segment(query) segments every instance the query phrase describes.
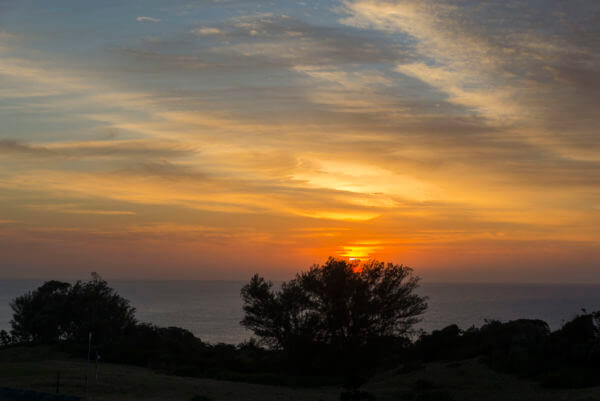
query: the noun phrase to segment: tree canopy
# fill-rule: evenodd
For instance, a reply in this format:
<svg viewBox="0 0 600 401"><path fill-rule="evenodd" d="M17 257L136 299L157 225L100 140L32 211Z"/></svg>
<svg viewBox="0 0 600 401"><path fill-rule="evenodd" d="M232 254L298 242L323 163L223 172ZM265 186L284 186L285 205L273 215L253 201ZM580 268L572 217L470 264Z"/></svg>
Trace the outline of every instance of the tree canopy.
<svg viewBox="0 0 600 401"><path fill-rule="evenodd" d="M385 337L406 335L427 307L426 298L414 293L420 279L413 274L412 269L406 266L374 261L358 264L346 260L330 258L325 264L312 266L308 271L298 273L295 278L282 284L280 289L275 289L273 283L258 275L253 276L248 284L242 288L241 293L244 303L245 316L240 323L254 332L262 342L274 348L286 350L305 349L306 345L325 345L341 351L359 348L373 340Z"/></svg>
<svg viewBox="0 0 600 401"><path fill-rule="evenodd" d="M18 297L11 304L13 317L10 323L12 328L11 333L14 339L19 342L42 342L46 343L61 340L67 340L77 342L87 342L88 333L92 332L96 339L105 340L120 334L124 330L136 323L134 315L135 309L129 305L129 301L120 296L97 274L93 272L91 280L86 282L78 281L74 284L57 281L48 281L35 290Z"/></svg>

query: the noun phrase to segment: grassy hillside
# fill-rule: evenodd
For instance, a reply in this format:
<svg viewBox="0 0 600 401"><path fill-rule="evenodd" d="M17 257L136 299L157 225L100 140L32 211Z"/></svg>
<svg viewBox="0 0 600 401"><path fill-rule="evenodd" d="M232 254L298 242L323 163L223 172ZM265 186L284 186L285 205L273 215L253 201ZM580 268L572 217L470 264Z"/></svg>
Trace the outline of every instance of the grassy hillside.
<svg viewBox="0 0 600 401"><path fill-rule="evenodd" d="M429 363L407 373L401 368L380 375L374 378L365 386L366 390L376 395L378 401L394 401L407 400L430 401L563 401L600 401L600 387L577 389L548 389L533 381L521 380L512 375L499 373L474 359L464 361L448 363Z"/></svg>
<svg viewBox="0 0 600 401"><path fill-rule="evenodd" d="M287 400L293 401L316 400L330 401L338 399L339 389L333 388L306 388L298 389L204 379L170 376L156 373L148 369L122 365L100 364L97 382L95 378L95 367L80 360L75 360L45 348L23 348L19 347L0 351L0 386L23 388L47 392L55 392L56 374L61 371L61 392L81 396L85 396L85 373L88 368L91 378L89 384L88 401L127 401L132 400L190 401L195 396L203 396L215 401L238 401L243 400L254 401Z"/></svg>
<svg viewBox="0 0 600 401"><path fill-rule="evenodd" d="M122 365L100 364L97 382L95 378L95 366L89 366L83 361L69 358L48 348L19 347L0 351L0 386L16 387L49 392L54 391L57 371L61 373L61 392L85 396L85 373L88 368L91 379L89 386L88 400L99 401L157 400L166 401L191 401L195 395L197 400L232 401L269 401L273 400L306 401L338 401L340 389L335 387L295 388L262 385L194 378L187 378L163 375L147 369ZM544 389L535 382L519 380L513 376L501 374L489 369L475 360L450 363L429 363L407 373L401 367L377 376L368 383L365 389L375 395L378 401L416 400L421 401L509 401L513 400L584 401L600 400L600 387L571 390Z"/></svg>

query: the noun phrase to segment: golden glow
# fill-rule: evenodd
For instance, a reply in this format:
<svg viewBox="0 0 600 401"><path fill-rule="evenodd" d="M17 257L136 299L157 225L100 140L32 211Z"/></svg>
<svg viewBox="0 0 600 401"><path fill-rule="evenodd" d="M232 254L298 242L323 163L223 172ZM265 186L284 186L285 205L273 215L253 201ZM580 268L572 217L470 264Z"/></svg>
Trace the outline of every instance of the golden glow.
<svg viewBox="0 0 600 401"><path fill-rule="evenodd" d="M19 20L31 14L21 9L0 29L0 254L5 269L64 269L65 273L115 268L114 274L201 277L223 277L236 269L244 273L270 268L286 277L299 268L335 256L358 262L373 258L405 263L421 269L452 274L469 269L482 271L482 282L491 267L519 266L519 274L537 274L542 267L570 280L574 270L591 275L600 262L600 210L597 93L599 63L594 43L552 29L566 21L578 22L578 32L593 38L594 28L550 4L546 16L556 23L525 30L530 23L500 1L489 7L468 7L446 0L347 0L336 4L315 23L308 13L288 16L250 12L231 18L228 2L212 1L187 10L184 24L181 10L165 8L174 17L141 26L133 17L114 20L114 34L102 35L105 24L85 16L100 39L89 46L88 37L47 36L53 24L70 33L82 29L78 14L63 13L52 21ZM516 21L514 26L478 13L497 8ZM215 18L208 26L200 23L205 6ZM88 49L94 68L76 49Z"/></svg>
<svg viewBox="0 0 600 401"><path fill-rule="evenodd" d="M339 256L347 258L352 261L359 261L367 259L376 258L377 256L377 252L383 248L380 244L380 242L372 240L373 241L364 241L358 242L354 244L348 245L343 246L341 251L337 253Z"/></svg>

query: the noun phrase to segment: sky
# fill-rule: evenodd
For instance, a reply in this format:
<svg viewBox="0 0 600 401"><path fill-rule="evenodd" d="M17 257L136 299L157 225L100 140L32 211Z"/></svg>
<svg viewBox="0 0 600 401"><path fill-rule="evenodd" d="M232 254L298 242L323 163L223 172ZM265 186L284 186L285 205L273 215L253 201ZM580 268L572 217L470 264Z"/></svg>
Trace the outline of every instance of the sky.
<svg viewBox="0 0 600 401"><path fill-rule="evenodd" d="M600 282L600 3L595 0L336 0L324 1L176 0L0 0L0 278L86 278L92 270L110 278L179 279L244 279L256 271L277 280L325 260L328 256L383 260L411 266L424 280L475 282Z"/></svg>

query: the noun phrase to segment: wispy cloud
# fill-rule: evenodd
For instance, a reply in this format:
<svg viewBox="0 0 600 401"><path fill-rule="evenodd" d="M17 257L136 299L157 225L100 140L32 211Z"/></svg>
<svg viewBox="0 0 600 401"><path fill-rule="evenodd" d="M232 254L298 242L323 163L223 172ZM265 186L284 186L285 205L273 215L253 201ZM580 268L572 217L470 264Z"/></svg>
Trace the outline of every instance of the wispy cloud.
<svg viewBox="0 0 600 401"><path fill-rule="evenodd" d="M124 158L135 159L156 158L186 156L194 153L193 147L182 143L156 140L124 140L102 141L72 142L64 142L56 144L34 145L11 140L0 140L0 154L9 155L29 155L37 157L50 157L70 159L99 158Z"/></svg>
<svg viewBox="0 0 600 401"><path fill-rule="evenodd" d="M156 23L161 22L161 19L157 18L150 17L146 16L138 16L136 19L136 21L141 22L149 22Z"/></svg>
<svg viewBox="0 0 600 401"><path fill-rule="evenodd" d="M72 214L111 216L129 216L137 214L133 211L119 210L86 209L78 207L76 204L62 204L27 204L26 207L36 211L53 212Z"/></svg>
<svg viewBox="0 0 600 401"><path fill-rule="evenodd" d="M213 27L203 27L192 30L193 33L197 35L218 35L223 34L223 30L222 32L219 28Z"/></svg>

